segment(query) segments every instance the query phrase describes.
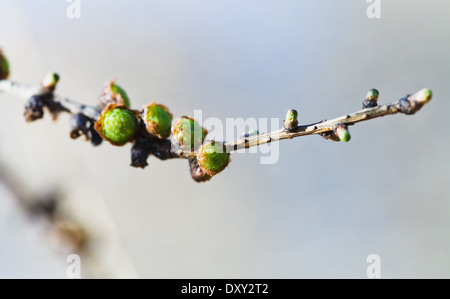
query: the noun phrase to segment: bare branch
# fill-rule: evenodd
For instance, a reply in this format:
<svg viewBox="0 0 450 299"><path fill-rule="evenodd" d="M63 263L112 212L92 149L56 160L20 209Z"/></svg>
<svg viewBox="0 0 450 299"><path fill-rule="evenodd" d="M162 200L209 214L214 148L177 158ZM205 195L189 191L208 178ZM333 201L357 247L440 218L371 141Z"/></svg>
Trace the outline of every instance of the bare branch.
<svg viewBox="0 0 450 299"><path fill-rule="evenodd" d="M227 142L225 144L228 152L235 151L244 148L248 148L276 141L310 135L321 135L330 140L328 134L335 131L337 125L345 125L350 126L360 122L384 116L398 113L413 114L431 99L431 94L428 89L424 89L417 92L390 104L368 108L346 115L329 120L324 120L308 125L300 125L293 129L290 129L287 123L284 128L277 131L246 137L248 138ZM80 113L90 118L97 119L101 112L98 108L80 103L71 99L56 95L53 96L54 101L64 107L66 111L72 114L76 114ZM25 85L12 81L4 80L0 80L0 92L26 99L35 94L42 93L42 87L38 87ZM195 152L189 152L179 151L175 154L165 154L163 159L174 158L176 157L189 158L195 157ZM167 144L164 145L167 153Z"/></svg>
<svg viewBox="0 0 450 299"><path fill-rule="evenodd" d="M34 86L25 85L17 82L6 80L0 80L0 93L5 93L5 94L21 98L25 100L36 94L41 94L43 91L41 86L38 87ZM86 105L68 98L54 94L53 97L54 102L64 107L68 112L72 114L76 114L80 113L90 118L97 119L101 112L99 109L93 106Z"/></svg>
<svg viewBox="0 0 450 299"><path fill-rule="evenodd" d="M285 127L277 131L269 133L252 136L247 138L226 143L227 151L231 152L239 149L252 147L280 140L287 139L309 135L320 135L325 138L340 141L333 138L336 127L340 125L350 126L360 122L388 115L392 115L397 113L412 114L416 112L426 103L431 99L431 92L427 89L423 89L415 93L407 96L391 104L368 108L343 116L328 120L324 120L311 124L298 126L294 129L289 129L289 125L285 123Z"/></svg>
<svg viewBox="0 0 450 299"><path fill-rule="evenodd" d="M248 134L241 139L225 142L224 147L227 153L276 141L310 135L319 135L324 138L335 141L350 141L348 127L357 123L380 117L399 113L412 114L420 110L423 105L431 100L432 95L430 89L424 89L403 98L391 104L379 106L377 102L379 93L376 89L371 89L363 103L363 110L329 120L323 120L309 125L298 125L297 110L289 110L283 123L284 127L278 131L262 134ZM100 105L99 108L83 104L73 100L54 94L54 90L59 77L55 74L51 74L48 80L40 87L29 86L6 80L0 80L0 92L23 98L28 100L25 114L27 121L32 121L42 117L44 106L50 111L54 118L61 112L66 112L74 115L72 123L71 137L76 138L83 135L95 145L99 145L102 141L100 136L95 130L93 125L102 112ZM167 138L160 138L149 133L140 117L132 154L131 166L143 168L147 166L147 159L151 154L162 160L177 158L188 159L192 178L198 182L206 181L211 178L200 166L197 160L198 151L192 151L172 145L174 141L174 135Z"/></svg>

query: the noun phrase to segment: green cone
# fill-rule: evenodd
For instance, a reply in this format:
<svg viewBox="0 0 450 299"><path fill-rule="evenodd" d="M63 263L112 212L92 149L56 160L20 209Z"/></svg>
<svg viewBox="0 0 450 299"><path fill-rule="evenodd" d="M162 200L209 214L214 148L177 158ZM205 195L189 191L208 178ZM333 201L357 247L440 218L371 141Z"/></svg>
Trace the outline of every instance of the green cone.
<svg viewBox="0 0 450 299"><path fill-rule="evenodd" d="M144 108L143 117L142 117L146 126L148 132L152 134L161 138L166 138L170 136L171 131L172 119L172 115L169 111L168 108L162 105L154 102Z"/></svg>
<svg viewBox="0 0 450 299"><path fill-rule="evenodd" d="M201 127L194 119L184 116L177 120L172 126L171 133L172 131L172 141L175 145L180 147L186 150L194 150L202 145L203 141L207 134L207 130Z"/></svg>
<svg viewBox="0 0 450 299"><path fill-rule="evenodd" d="M110 142L111 144L119 146L123 145L135 138L138 124L137 118L138 114L137 112L129 109L125 106L111 104L103 111L101 115L99 120L95 123L95 128L100 135L106 140Z"/></svg>
<svg viewBox="0 0 450 299"><path fill-rule="evenodd" d="M210 175L213 176L220 172L226 168L230 161L230 153L227 153L224 144L220 142L211 141L203 145L199 151L197 155L197 160L201 168Z"/></svg>

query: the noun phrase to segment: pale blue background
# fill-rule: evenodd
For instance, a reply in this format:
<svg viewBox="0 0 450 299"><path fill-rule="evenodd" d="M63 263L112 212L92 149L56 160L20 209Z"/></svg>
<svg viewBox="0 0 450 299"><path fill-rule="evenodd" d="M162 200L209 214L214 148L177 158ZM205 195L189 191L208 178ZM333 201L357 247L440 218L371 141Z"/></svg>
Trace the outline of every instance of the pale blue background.
<svg viewBox="0 0 450 299"><path fill-rule="evenodd" d="M415 278L450 277L450 142L448 128L450 61L450 5L448 1L382 1L382 19L367 19L366 9L369 4L362 0L331 1L227 1L223 0L175 1L81 1L81 20L69 20L66 15L67 1L22 1L0 0L0 44L11 59L13 80L31 84L38 83L47 71L57 71L63 77L57 92L94 105L104 80L115 78L126 88L136 109L153 100L164 102L176 116L193 114L194 109L203 109L203 117L283 117L288 108L298 108L302 124L357 111L368 89L375 87L381 91L380 103L392 102L410 92L429 86L434 92L434 100L415 116L400 115L371 121L351 128L351 143L333 143L314 136L280 142L280 161L273 165L261 165L257 154L233 155L229 168L206 185L192 182L185 160L162 162L152 157L146 170L129 168L129 150L105 145L95 149L85 142L68 139L68 116L61 117L55 125L48 119L28 125L22 119L22 102L0 95L0 154L34 192L42 192L56 185L65 191L74 213L95 231L100 240L114 239L113 245L94 247L98 261L86 261L94 277L193 278L365 278L368 254L380 254L383 278ZM11 196L2 190L0 194L0 277L65 277L65 257L54 250L41 230L18 211Z"/></svg>

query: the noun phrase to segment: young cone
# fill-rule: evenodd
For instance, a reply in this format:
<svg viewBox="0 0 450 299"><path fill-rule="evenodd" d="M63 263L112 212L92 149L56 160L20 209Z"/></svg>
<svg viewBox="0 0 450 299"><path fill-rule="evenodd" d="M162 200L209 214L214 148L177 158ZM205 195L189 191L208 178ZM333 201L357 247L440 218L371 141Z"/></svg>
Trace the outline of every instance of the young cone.
<svg viewBox="0 0 450 299"><path fill-rule="evenodd" d="M211 141L202 145L197 155L197 160L201 168L202 169L211 176L213 176L224 170L230 162L230 153L227 153L225 145L221 142Z"/></svg>
<svg viewBox="0 0 450 299"><path fill-rule="evenodd" d="M172 134L172 142L176 147L180 147L181 149L194 151L202 145L203 141L207 134L207 130L201 127L193 118L182 116L180 119L176 120L172 126L171 132Z"/></svg>
<svg viewBox="0 0 450 299"><path fill-rule="evenodd" d="M99 120L95 124L95 129L102 137L113 145L121 146L135 139L137 130L139 113L123 105L109 104L101 114Z"/></svg>
<svg viewBox="0 0 450 299"><path fill-rule="evenodd" d="M145 107L143 111L142 118L146 126L147 131L152 134L160 138L165 138L169 137L171 132L172 118L172 114L170 113L168 108L161 104L157 104L153 101L151 104Z"/></svg>

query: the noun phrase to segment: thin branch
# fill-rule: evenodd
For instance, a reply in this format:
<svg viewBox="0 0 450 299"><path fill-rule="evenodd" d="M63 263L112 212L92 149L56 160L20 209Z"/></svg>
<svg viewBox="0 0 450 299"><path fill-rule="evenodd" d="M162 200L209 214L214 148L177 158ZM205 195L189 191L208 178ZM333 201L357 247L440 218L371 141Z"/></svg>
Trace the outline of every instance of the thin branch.
<svg viewBox="0 0 450 299"><path fill-rule="evenodd" d="M297 126L292 129L285 123L285 127L277 131L252 136L224 143L229 153L240 149L252 147L276 141L310 135L320 135L327 139L336 139L333 135L338 125L346 126L350 126L360 122L388 115L392 115L398 113L413 114L419 110L423 105L431 99L431 94L428 89L424 89L417 92L390 104L368 108L346 115L329 120L325 120L307 125L301 125ZM98 108L80 103L65 97L59 96L55 94L53 98L56 104L60 105L68 112L72 114L82 114L93 119L98 119L101 112ZM33 95L42 93L42 87L30 86L7 80L0 80L0 92L26 99ZM163 159L178 158L186 158L190 159L195 157L195 152L183 151L179 151L163 155ZM168 152L168 146L164 142L165 152ZM151 152L159 152L154 147ZM157 145L152 142L153 147ZM377 100L375 97L375 106Z"/></svg>
<svg viewBox="0 0 450 299"><path fill-rule="evenodd" d="M26 183L20 180L16 175L13 170L8 167L0 157L0 184L7 188L12 197L16 199L18 204L21 209L31 219L38 220L43 220L49 225L50 233L54 234L58 239L60 245L64 245L72 253L88 253L89 248L86 246L89 241L89 237L85 229L78 223L72 219L73 217L64 212L61 206L62 202L62 197L58 190L54 190L48 193L43 194L41 193L37 194L30 191Z"/></svg>
<svg viewBox="0 0 450 299"><path fill-rule="evenodd" d="M363 103L363 110L329 120L325 120L307 125L298 125L298 114L296 110L289 110L283 123L284 127L278 131L262 134L246 134L243 138L233 141L223 143L225 151L229 153L238 150L257 146L285 139L289 139L309 135L319 135L324 138L335 141L349 141L351 137L347 127L357 123L384 116L398 113L413 114L421 109L424 104L431 100L432 95L430 89L424 89L403 98L391 104L379 106L377 102L379 94L377 90L371 89ZM62 111L73 115L71 123L72 129L70 133L71 138L77 138L82 135L94 145L100 145L103 139L94 125L102 113L101 108L85 105L71 99L56 95L54 91L59 78L58 74L50 74L44 81L41 87L29 86L6 80L0 80L0 93L5 93L27 99L24 115L27 121L33 121L42 118L44 114L43 108L47 108L54 120ZM193 151L171 144L178 144L173 135L166 138L160 138L149 133L143 120L140 116L133 146L131 150L131 166L135 167L144 168L148 165L147 160L151 154L162 160L178 158L188 159L192 178L197 182L202 182L210 180L213 172L209 173L199 162L196 156L202 154L201 149ZM229 156L222 169L228 165Z"/></svg>
<svg viewBox="0 0 450 299"><path fill-rule="evenodd" d="M349 126L364 121L388 115L392 115L401 112L401 103L403 99L391 104L379 106L372 108L368 108L343 116L328 120L322 120L322 121L307 125L300 125L292 130L285 128L272 132L248 137L244 139L234 141L225 143L228 151L232 151L244 148L248 148L281 140L310 135L321 135L326 138L328 133L333 132L338 125L345 125Z"/></svg>
<svg viewBox="0 0 450 299"><path fill-rule="evenodd" d="M93 119L97 119L101 113L99 109L93 106L86 105L71 99L61 96L54 94L53 96L53 100L56 104L60 105L65 108L68 112L72 114L76 114L80 113L88 117ZM24 99L25 100L30 98L31 96L42 93L42 87L31 86L22 84L17 82L6 80L0 80L0 93L3 93Z"/></svg>

